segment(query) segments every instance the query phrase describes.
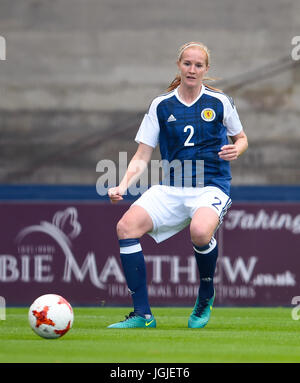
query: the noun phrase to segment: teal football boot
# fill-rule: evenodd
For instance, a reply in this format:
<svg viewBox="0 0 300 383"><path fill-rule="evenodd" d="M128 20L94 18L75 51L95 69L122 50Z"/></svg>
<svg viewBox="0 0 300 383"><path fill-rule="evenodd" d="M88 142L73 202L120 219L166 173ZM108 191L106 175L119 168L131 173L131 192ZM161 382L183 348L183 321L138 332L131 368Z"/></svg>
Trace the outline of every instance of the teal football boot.
<svg viewBox="0 0 300 383"><path fill-rule="evenodd" d="M132 312L127 316L126 316L124 321L122 321L109 325L108 328L122 329L125 328L155 328L156 326L156 321L153 315L149 318L147 319L141 316L140 316L133 312Z"/></svg>
<svg viewBox="0 0 300 383"><path fill-rule="evenodd" d="M214 295L209 299L199 299L199 296L198 296L192 313L189 318L188 323L188 328L201 328L205 327L208 322L209 321L212 308L215 297L215 292L214 290Z"/></svg>

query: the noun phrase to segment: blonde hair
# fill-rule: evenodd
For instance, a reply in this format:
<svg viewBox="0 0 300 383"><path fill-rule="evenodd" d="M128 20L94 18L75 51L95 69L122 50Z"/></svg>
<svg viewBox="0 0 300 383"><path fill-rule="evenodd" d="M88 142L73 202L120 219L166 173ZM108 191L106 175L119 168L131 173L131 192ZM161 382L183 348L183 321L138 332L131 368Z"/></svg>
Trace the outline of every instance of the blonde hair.
<svg viewBox="0 0 300 383"><path fill-rule="evenodd" d="M183 44L178 51L177 62L181 62L183 52L188 48L193 47L198 47L203 50L206 54L206 66L210 66L210 52L208 48L203 43L199 42L192 42L194 41ZM167 89L168 92L173 90L179 86L181 82L181 77L178 73L176 76L170 84ZM214 81L217 79L209 77L206 77L202 80L207 81ZM222 90L206 85L208 84L203 84L207 87L213 90L220 91Z"/></svg>

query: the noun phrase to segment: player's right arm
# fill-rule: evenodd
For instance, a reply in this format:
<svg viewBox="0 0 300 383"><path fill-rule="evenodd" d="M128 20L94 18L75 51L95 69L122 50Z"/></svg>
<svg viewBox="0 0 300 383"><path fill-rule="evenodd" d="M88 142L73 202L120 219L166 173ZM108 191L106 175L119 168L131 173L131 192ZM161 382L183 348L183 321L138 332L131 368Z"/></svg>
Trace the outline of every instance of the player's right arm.
<svg viewBox="0 0 300 383"><path fill-rule="evenodd" d="M135 154L132 158L129 164L125 174L122 180L118 186L113 188L108 189L108 195L112 203L116 203L124 198L122 196L130 186L136 181L146 168L151 158L154 148L148 145L140 142L138 148Z"/></svg>

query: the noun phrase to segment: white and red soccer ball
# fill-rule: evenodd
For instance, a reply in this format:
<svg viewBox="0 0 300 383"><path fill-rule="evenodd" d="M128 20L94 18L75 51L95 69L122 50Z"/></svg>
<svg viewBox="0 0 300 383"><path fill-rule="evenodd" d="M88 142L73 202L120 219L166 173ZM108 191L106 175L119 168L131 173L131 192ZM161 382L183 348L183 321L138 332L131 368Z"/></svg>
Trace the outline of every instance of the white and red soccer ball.
<svg viewBox="0 0 300 383"><path fill-rule="evenodd" d="M74 319L73 309L68 301L59 295L53 294L47 294L41 296L34 301L30 307L28 316L30 325L35 333L44 338L52 339L61 337L67 333L72 327Z"/></svg>

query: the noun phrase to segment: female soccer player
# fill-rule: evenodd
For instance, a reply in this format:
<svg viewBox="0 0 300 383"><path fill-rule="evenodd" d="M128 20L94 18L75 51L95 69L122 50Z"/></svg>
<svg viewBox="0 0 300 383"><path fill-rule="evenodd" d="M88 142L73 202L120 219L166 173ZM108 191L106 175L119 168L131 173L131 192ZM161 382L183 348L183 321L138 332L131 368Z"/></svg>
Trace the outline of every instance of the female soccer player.
<svg viewBox="0 0 300 383"><path fill-rule="evenodd" d="M165 240L190 225L190 233L200 277L200 287L194 308L188 320L188 328L202 328L207 324L215 296L213 280L218 254L218 247L214 235L231 203L230 194L230 183L231 179L230 162L237 159L248 147L248 142L232 99L220 91L203 84L210 65L210 55L206 46L199 42L189 42L180 47L177 62L179 73L169 86L168 92L154 99L140 126L135 139L139 145L119 186L109 189L108 194L112 203L120 201L125 192L138 178L149 162L154 149L159 143L162 160L168 165L166 178L161 185L153 185L137 200L130 207L117 224L117 234L119 239L121 263L133 302L134 309L125 320L112 324L108 328L119 328L156 327L156 321L151 311L148 299L145 262L139 238L148 233L158 243ZM229 135L232 143L227 142Z"/></svg>

